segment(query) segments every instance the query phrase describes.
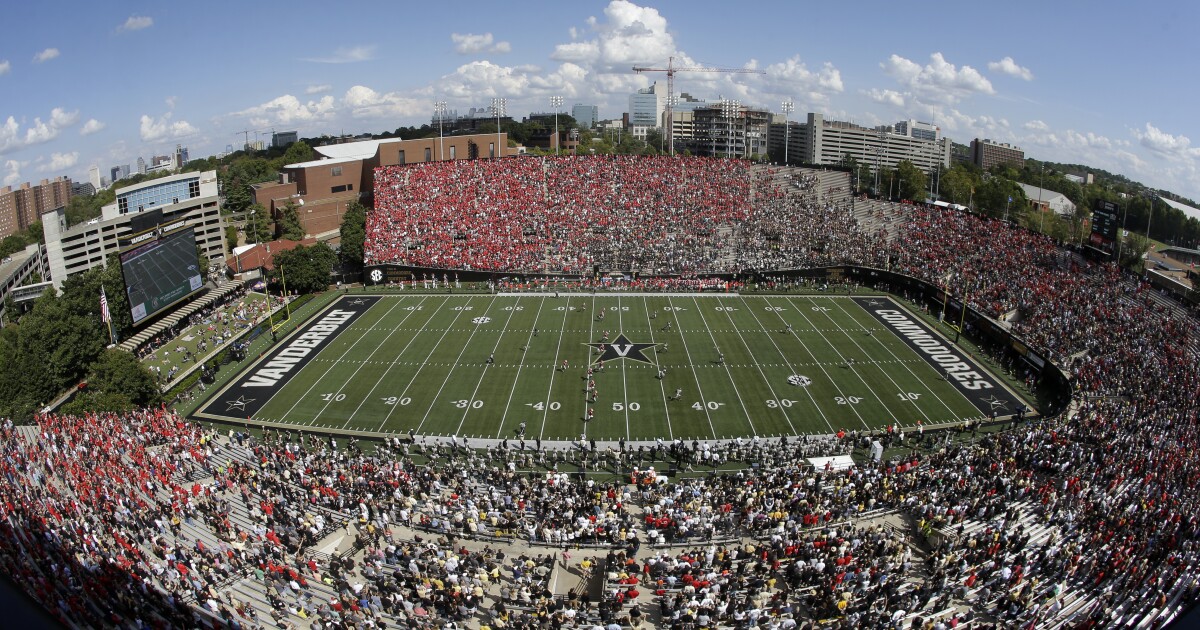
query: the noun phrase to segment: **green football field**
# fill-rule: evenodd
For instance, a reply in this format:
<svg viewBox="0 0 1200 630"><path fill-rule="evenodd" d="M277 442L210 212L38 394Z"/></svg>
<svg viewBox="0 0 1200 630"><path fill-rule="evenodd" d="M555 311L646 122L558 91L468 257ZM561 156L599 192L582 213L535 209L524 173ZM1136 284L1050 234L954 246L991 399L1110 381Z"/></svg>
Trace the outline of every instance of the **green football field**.
<svg viewBox="0 0 1200 630"><path fill-rule="evenodd" d="M956 373L973 375L958 382L870 310L916 319L887 297L596 294L450 295L415 294L395 296L345 296L276 347L203 405L196 418L256 421L367 432L513 439L524 422L526 439L569 440L580 438L639 440L789 435L880 427L890 423L931 425L1015 409L1019 399L974 364L939 355ZM963 388L986 386L990 399ZM934 349L958 352L947 340Z"/></svg>

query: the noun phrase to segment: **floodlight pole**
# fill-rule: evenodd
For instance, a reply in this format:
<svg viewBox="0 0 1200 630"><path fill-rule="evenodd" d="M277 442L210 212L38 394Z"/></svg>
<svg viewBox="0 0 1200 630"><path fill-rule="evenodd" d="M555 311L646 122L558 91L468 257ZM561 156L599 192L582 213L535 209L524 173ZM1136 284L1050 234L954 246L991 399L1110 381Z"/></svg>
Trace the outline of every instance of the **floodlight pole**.
<svg viewBox="0 0 1200 630"><path fill-rule="evenodd" d="M500 120L506 110L506 103L507 99L502 97L492 98L492 108L496 116L497 128L497 143L495 155L492 157L499 158L501 155L501 133Z"/></svg>
<svg viewBox="0 0 1200 630"><path fill-rule="evenodd" d="M790 136L789 116L795 109L794 101L790 98L782 103L781 108L785 116L785 158L784 162L785 166L788 165L788 155Z"/></svg>
<svg viewBox="0 0 1200 630"><path fill-rule="evenodd" d="M434 103L434 112L438 119L439 133L439 161L444 161L444 146L443 125L443 121L447 111L447 101L438 101Z"/></svg>
<svg viewBox="0 0 1200 630"><path fill-rule="evenodd" d="M559 150L561 142L559 137L558 114L563 102L563 96L551 96L550 99L551 104L555 109L555 152L556 156L559 155Z"/></svg>

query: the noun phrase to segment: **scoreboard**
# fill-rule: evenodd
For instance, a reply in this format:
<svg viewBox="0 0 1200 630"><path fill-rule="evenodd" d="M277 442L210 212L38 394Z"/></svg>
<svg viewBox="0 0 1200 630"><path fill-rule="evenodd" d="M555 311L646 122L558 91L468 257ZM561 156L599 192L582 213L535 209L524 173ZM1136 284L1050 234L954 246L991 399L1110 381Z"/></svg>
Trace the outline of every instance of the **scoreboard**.
<svg viewBox="0 0 1200 630"><path fill-rule="evenodd" d="M1091 224L1092 229L1090 239L1090 246L1112 255L1117 238L1119 205L1105 200L1097 200L1093 212Z"/></svg>

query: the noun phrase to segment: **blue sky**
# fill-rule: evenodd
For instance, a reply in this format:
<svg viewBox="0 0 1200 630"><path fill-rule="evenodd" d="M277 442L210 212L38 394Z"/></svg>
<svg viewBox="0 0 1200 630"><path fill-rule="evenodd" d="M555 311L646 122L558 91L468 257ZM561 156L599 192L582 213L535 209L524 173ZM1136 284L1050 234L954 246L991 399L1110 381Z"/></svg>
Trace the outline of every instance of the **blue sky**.
<svg viewBox="0 0 1200 630"><path fill-rule="evenodd" d="M602 119L621 115L629 93L654 79L629 72L632 65L663 65L672 54L680 66L756 67L766 75L678 73L676 88L710 100L722 95L776 111L791 97L798 118L811 110L869 125L911 118L936 122L956 142L982 137L1015 143L1033 158L1090 164L1200 200L1200 146L1194 146L1200 45L1192 32L1200 21L1200 4L1176 1L1127 6L1079 2L893 3L818 4L768 0L742 5L694 2L616 2L428 3L389 2L193 3L20 3L5 10L8 28L0 46L0 183L12 184L65 174L82 181L93 164L102 170L185 145L193 156L209 155L241 142L240 130L299 130L302 135L386 130L427 121L437 99L462 112L505 96L510 116L550 110L549 96L563 95L567 112L574 103L598 104Z"/></svg>

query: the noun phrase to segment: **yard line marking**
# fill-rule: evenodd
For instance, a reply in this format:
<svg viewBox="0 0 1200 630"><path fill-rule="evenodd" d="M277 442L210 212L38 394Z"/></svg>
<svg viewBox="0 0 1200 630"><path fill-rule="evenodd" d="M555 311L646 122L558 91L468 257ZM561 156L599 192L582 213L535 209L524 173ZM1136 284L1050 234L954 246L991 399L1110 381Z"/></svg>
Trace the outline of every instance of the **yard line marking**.
<svg viewBox="0 0 1200 630"><path fill-rule="evenodd" d="M854 338L843 328L829 315L827 311L820 311L826 314L824 315L833 323L838 326L838 329L861 351L869 356L870 356ZM880 368L880 370L895 387L897 392L902 392L903 390L887 370ZM892 408L882 400L882 397L875 393L876 396L880 401L884 408L890 412ZM930 421L930 417L921 410L918 406L918 409L922 414L925 418L926 421ZM816 306L816 302L809 298L809 302L815 306ZM894 416L889 421L895 421L894 414L888 414ZM872 360L872 363L879 363L877 362ZM851 369L854 369L853 365L851 365ZM830 342L831 347L833 342ZM862 378L860 375L860 379ZM865 378L864 381L865 384Z"/></svg>
<svg viewBox="0 0 1200 630"><path fill-rule="evenodd" d="M449 328L444 331L420 365L402 391L399 397L403 399L412 385L426 366L430 365L429 360L437 350L445 336L450 332ZM388 423L392 414L401 405L393 405L382 421L377 431L382 431L383 427ZM444 306L455 299L448 296L438 308L439 313L443 306ZM454 320L456 321L466 310L460 310L455 313ZM473 299L474 298L468 298L468 303ZM432 315L428 321L432 321Z"/></svg>
<svg viewBox="0 0 1200 630"><path fill-rule="evenodd" d="M702 406L709 424L711 434L713 439L717 439L718 437L713 424L710 412L700 384L699 377L692 360L689 349L686 342L686 336L681 335L682 343L689 363L696 383L697 392L700 397ZM678 328L679 323L678 318L678 310L676 310L670 297L668 297L668 305L672 307L672 315L675 327Z"/></svg>
<svg viewBox="0 0 1200 630"><path fill-rule="evenodd" d="M486 363L483 370L481 370L479 379L470 397L469 402L464 412L459 424L455 431L454 435L458 435L462 430L465 420L471 409L471 405L474 401L481 385L489 370ZM497 337L496 341L491 350L491 356L494 357L495 352L501 341L513 316L518 310L514 308L510 308L504 326L500 329L500 333ZM495 302L497 298L493 298L493 303Z"/></svg>
<svg viewBox="0 0 1200 630"><path fill-rule="evenodd" d="M796 364L799 365L813 365L821 368L821 371L838 390L838 394L846 395L834 378L829 376L829 373L821 362L817 360L816 356L809 348L800 337L795 330L792 330L792 336L800 343L800 347L804 348L804 352L809 353L812 359L812 364ZM804 388L805 392L809 395L809 398L817 409L817 412L821 414L821 418L826 422L830 432L834 431L833 425L829 423L829 419L821 405L817 400L816 395L808 388ZM779 351L779 355L783 358L790 370L796 370L791 361L780 347L772 337L772 343L775 343L775 349ZM788 323L781 311L773 311L783 325L787 325ZM858 410L851 407L855 415L858 415L858 421L863 422L863 426L866 426L866 422L863 418L863 415L858 413ZM755 319L761 326L762 322L755 313ZM763 299L764 304L771 304L767 299ZM745 301L745 296L743 295L741 300ZM751 307L750 313L754 313ZM767 330L766 326L764 326L763 330Z"/></svg>
<svg viewBox="0 0 1200 630"><path fill-rule="evenodd" d="M654 338L653 331L654 326L650 318L650 309L647 298L643 295L644 308L646 312L649 333L651 341L654 345L652 349L654 353L655 363L658 368L663 369L659 361L657 344ZM664 380L660 380L660 390L662 394L665 415L668 425L667 429L668 433L667 438L673 440L673 428L670 421L669 402L665 393L665 385Z"/></svg>
<svg viewBox="0 0 1200 630"><path fill-rule="evenodd" d="M338 362L342 361L366 335L361 335L356 339L350 343L335 362L330 364L321 375L321 376L314 380L304 396L297 397L292 406L284 413L282 417L286 418L290 417L292 413L300 403L308 398L317 387L329 374L334 368ZM399 305L400 300L397 300L397 303L387 310L381 318L386 316ZM380 302L376 302L367 312L379 306ZM317 413L310 423L315 421L321 415ZM363 315L367 314L364 311ZM330 349L327 346L326 350ZM329 405L327 401L326 406ZM323 406L322 411L325 410Z"/></svg>
<svg viewBox="0 0 1200 630"><path fill-rule="evenodd" d="M925 380L918 378L914 370L908 365L911 363L918 363L922 365L929 365L924 361L919 359L906 361L902 360L885 344L881 341L878 342L886 348L896 359L896 362L904 366L907 371L914 376L917 380L923 384ZM947 403L931 388L926 387L934 397L938 399L957 420L964 418L965 416L960 416L951 409L948 403ZM957 388L953 388L954 390L962 399L967 401L973 408L974 404L962 391ZM896 306L900 310L907 312L907 309L901 306L889 298L885 298ZM901 343L904 343L889 329L887 329L890 335ZM871 317L870 312L864 313L867 317ZM839 305L839 308L845 309L843 306ZM916 316L910 313L910 316ZM876 322L872 321L872 325ZM933 369L931 365L929 369ZM932 371L936 373L936 369ZM907 349L909 347L903 346Z"/></svg>
<svg viewBox="0 0 1200 630"><path fill-rule="evenodd" d="M766 375L753 351L734 322L732 316L732 311L727 309L725 312L747 351L767 386L772 396L776 401L780 400L773 387L770 380ZM785 407L778 401L778 408L783 414L793 434L796 434L796 430ZM746 308L753 316L754 314L752 309ZM746 306L743 300L743 307L747 307Z"/></svg>
<svg viewBox="0 0 1200 630"><path fill-rule="evenodd" d="M562 339L566 330L567 315L571 312L570 307L570 297L564 303L562 324L560 327L560 334L554 359L551 366L552 372L549 381L548 389L544 405L542 424L538 434L538 439L543 438L545 425L548 417L548 412L550 403L550 399L553 394L553 387L559 365L558 358L560 356Z"/></svg>
<svg viewBox="0 0 1200 630"><path fill-rule="evenodd" d="M870 393L873 396L879 401L881 407L886 411L890 411L889 407L882 399L872 386L868 384L865 379L855 366L855 364L847 362L845 356L832 342L824 333L818 331L821 338L838 356L841 365L846 365L851 372L859 379ZM787 303L801 315L810 326L814 326L812 322L802 309L798 307L793 299L790 296L786 298ZM859 413L855 410L857 415L862 419L861 413ZM839 385L838 387L839 393L842 393Z"/></svg>
<svg viewBox="0 0 1200 630"><path fill-rule="evenodd" d="M546 295L543 294L539 303L539 308L532 325L525 345L526 350L522 352L522 357L520 362L517 366L517 372L514 378L509 397L504 410L501 420L497 429L496 438L500 439L506 420L507 414L516 391L524 361L525 356L528 352L528 348L532 343L533 330L537 330L537 325L546 300ZM530 366L533 367L541 367L539 366Z"/></svg>
<svg viewBox="0 0 1200 630"><path fill-rule="evenodd" d="M360 365L356 367L354 371L337 390L338 393L347 386L367 363L371 363L371 359L379 350L383 348L386 342L397 331L393 328L387 335L382 342L377 345ZM355 411L348 416L346 422L342 425L342 429L346 427L366 399L365 397L359 404ZM327 408L333 401L329 400L316 415L313 420L314 422L323 415ZM392 308L388 310L380 321L384 319L404 301L404 297L396 300L396 304ZM409 311L400 322L402 324L408 320L417 310L415 309ZM429 296L423 296L417 306L422 306ZM331 365L330 370L334 367Z"/></svg>
<svg viewBox="0 0 1200 630"><path fill-rule="evenodd" d="M595 293L591 297L591 308L589 312L589 329L586 343L592 343L594 338L594 324L598 315L595 305ZM588 424L586 420L588 408L586 385L585 380L584 405L584 417L585 421L581 433L581 438L586 439ZM583 366L590 366L592 347L585 344L586 359ZM549 410L547 405L546 415L548 415ZM545 420L543 423L543 430L545 425Z"/></svg>
<svg viewBox="0 0 1200 630"><path fill-rule="evenodd" d="M470 334L456 358L438 390L435 394L431 403L425 414L415 430L419 434L431 412L437 404L441 393L453 374L457 366L461 364L462 357L474 336L480 327L478 325ZM490 296L491 300L482 315L486 316L490 312L490 308L495 304L496 300L495 296ZM468 311L464 309L457 312L460 314ZM456 322L459 315L456 315L455 320Z"/></svg>
<svg viewBox="0 0 1200 630"><path fill-rule="evenodd" d="M730 381L736 396L747 420L750 426L752 435L757 435L757 431L750 414L741 395L740 390L731 373L730 366L722 362L715 367L724 366L727 376ZM718 345L701 307L698 301L694 299L696 309L709 333L710 340L712 341L719 354L723 357Z"/></svg>
<svg viewBox="0 0 1200 630"><path fill-rule="evenodd" d="M416 331L405 345L396 356L396 360L385 362L382 361L378 363L388 365L360 403L341 428L345 429L349 424L357 415L366 401L372 399L379 386L390 372L392 368L398 365L412 365L412 362L400 362L399 359L420 335L420 331L424 330L424 327L413 329L405 329ZM450 301L450 298L445 298L436 309L432 311L426 321L426 323L433 320L440 311L443 306ZM414 313L420 309L414 309L405 318L404 322ZM430 296L425 296L419 305L424 305L425 301ZM398 399L403 398L407 389L396 398ZM382 424L377 431L383 429ZM401 405L392 405L393 408Z"/></svg>
<svg viewBox="0 0 1200 630"><path fill-rule="evenodd" d="M924 389L934 398L946 408L955 419L959 419L962 418L952 410L948 403L945 402L937 392L924 384L924 380L919 378L912 369L905 364L901 363L901 364L917 381L920 387ZM898 361L899 357L890 347L881 340L876 339L876 343L883 347L892 357ZM914 404L925 419L925 422L929 423L934 422L922 406L915 403ZM858 322L858 320L840 303L834 302L840 310L844 313L853 321ZM893 384L897 385L897 389L900 393L904 390L893 380ZM848 331L844 331L847 336L853 340L853 339ZM874 339L875 337L872 333L871 337ZM855 344L861 347L855 340ZM962 397L970 402L965 396Z"/></svg>
<svg viewBox="0 0 1200 630"><path fill-rule="evenodd" d="M624 407L626 431L626 439L630 439L629 417L630 409L629 411L628 391L626 369L626 361L621 361L622 378L622 382L624 401ZM623 334L623 317L621 309L621 299L618 295L618 304L617 308L618 318L618 336Z"/></svg>

